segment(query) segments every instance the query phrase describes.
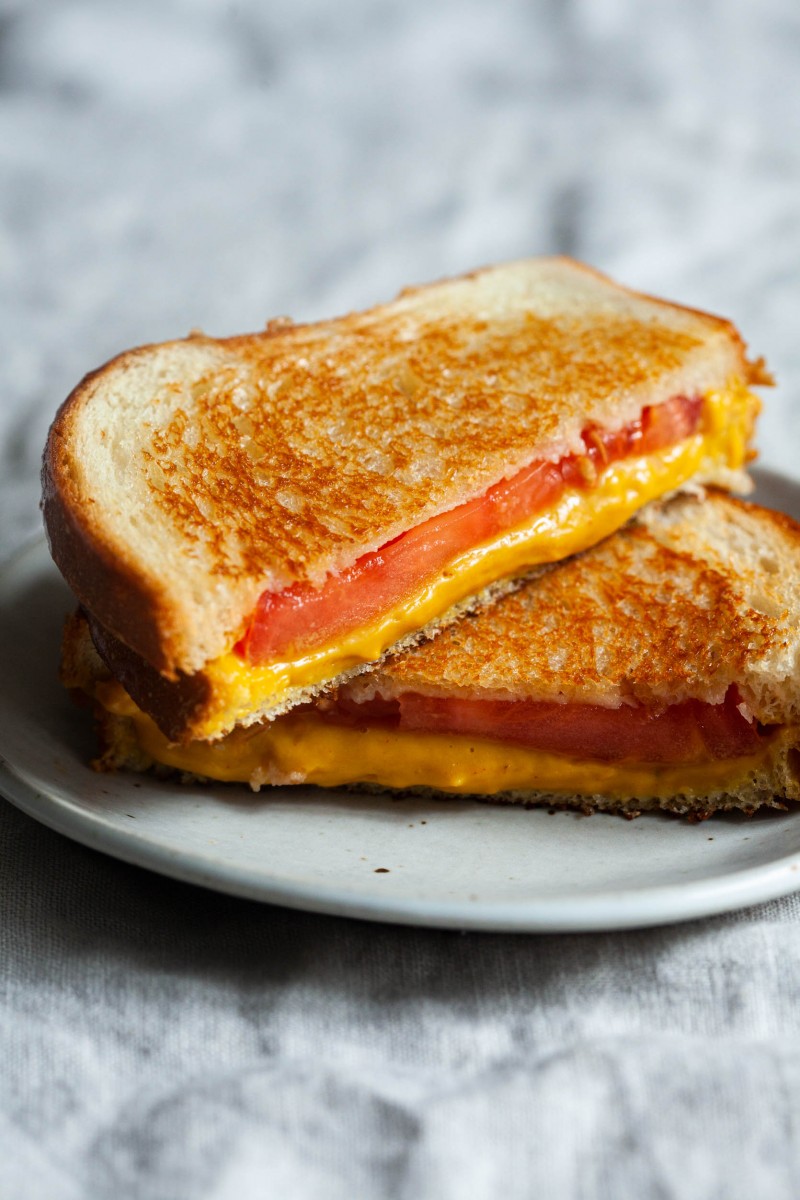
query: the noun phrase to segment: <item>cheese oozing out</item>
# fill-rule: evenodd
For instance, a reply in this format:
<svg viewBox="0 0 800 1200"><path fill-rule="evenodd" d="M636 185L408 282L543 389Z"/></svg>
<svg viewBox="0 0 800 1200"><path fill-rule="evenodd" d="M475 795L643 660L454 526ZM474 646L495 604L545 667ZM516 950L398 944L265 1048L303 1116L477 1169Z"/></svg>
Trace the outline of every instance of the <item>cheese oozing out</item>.
<svg viewBox="0 0 800 1200"><path fill-rule="evenodd" d="M619 528L644 504L682 486L691 479L708 480L741 468L748 458L748 443L760 401L737 379L727 389L705 395L698 431L677 444L644 456L634 456L608 464L590 489L567 488L556 502L521 524L459 555L444 571L422 585L416 593L371 622L289 660L252 665L232 650L209 663L205 669L212 699L192 736L204 740L220 737L237 724L256 722L265 707L277 707L293 689L312 688L331 678L380 659L389 648L495 582L517 576L540 565L563 559L590 547Z"/></svg>
<svg viewBox="0 0 800 1200"><path fill-rule="evenodd" d="M331 721L312 710L290 712L272 722L235 730L219 741L171 745L150 718L141 712L117 682L98 685L94 696L111 712L131 719L139 747L152 761L177 770L223 782L243 782L251 786L301 784L331 787L368 784L398 790L425 788L452 794L489 796L510 792L536 791L554 795L619 798L703 797L719 791L738 792L756 773L769 772L785 751L784 743L792 730L770 732L755 752L735 758L674 764L580 759L491 738L449 733L406 731L377 726L350 726Z"/></svg>

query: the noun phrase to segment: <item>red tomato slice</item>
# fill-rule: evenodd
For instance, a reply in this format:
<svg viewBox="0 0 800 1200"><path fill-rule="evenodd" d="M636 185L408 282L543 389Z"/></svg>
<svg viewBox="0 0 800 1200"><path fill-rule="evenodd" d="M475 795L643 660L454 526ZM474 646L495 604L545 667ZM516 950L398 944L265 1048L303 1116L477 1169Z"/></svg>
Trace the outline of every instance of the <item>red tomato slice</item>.
<svg viewBox="0 0 800 1200"><path fill-rule="evenodd" d="M419 526L389 543L377 551L363 556L347 569L328 578L321 588L305 584L296 584L279 593L266 593L260 598L256 614L246 639L246 654L251 662L265 662L290 648L319 644L341 633L365 624L412 593L419 582L453 560L463 547L477 544L488 536L482 500L476 500Z"/></svg>
<svg viewBox="0 0 800 1200"><path fill-rule="evenodd" d="M696 431L700 422L702 406L702 397L678 397L660 405L647 408L643 411L641 440L637 445L634 452L638 454L649 454L684 440Z"/></svg>
<svg viewBox="0 0 800 1200"><path fill-rule="evenodd" d="M757 750L763 733L757 723L748 721L738 709L740 701L736 688L730 688L723 703L714 705L692 699L657 712L644 707L623 706L613 709L591 704L485 700L403 694L394 703L379 699L359 705L344 698L327 707L333 718L353 725L389 724L400 730L447 733L510 742L578 759L611 762L682 763L741 757Z"/></svg>
<svg viewBox="0 0 800 1200"><path fill-rule="evenodd" d="M367 623L413 594L424 580L438 573L461 553L520 521L559 497L565 486L557 464L536 463L490 489L485 495L419 525L373 553L362 556L354 565L327 579L320 589L307 584L296 584L279 593L263 593L249 631L236 648L253 663L266 662L291 649L321 644L340 634Z"/></svg>
<svg viewBox="0 0 800 1200"><path fill-rule="evenodd" d="M322 644L375 619L414 593L426 580L434 577L461 553L518 524L556 501L567 486L589 488L604 464L636 454L650 453L688 437L699 425L702 399L677 397L657 407L645 409L641 418L615 433L592 427L583 434L585 454L568 456L557 463L538 461L521 470L511 479L498 482L481 497L422 523L374 552L362 556L352 566L326 580L321 587L298 583L276 593L266 591L260 598L247 633L236 646L236 651L255 665Z"/></svg>

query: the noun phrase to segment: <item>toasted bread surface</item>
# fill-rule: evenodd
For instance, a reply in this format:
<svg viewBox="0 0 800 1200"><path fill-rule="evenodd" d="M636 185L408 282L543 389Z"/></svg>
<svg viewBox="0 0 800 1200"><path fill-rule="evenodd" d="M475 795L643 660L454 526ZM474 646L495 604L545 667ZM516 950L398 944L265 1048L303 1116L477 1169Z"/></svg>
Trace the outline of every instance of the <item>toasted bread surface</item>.
<svg viewBox="0 0 800 1200"><path fill-rule="evenodd" d="M391 656L380 668L350 685L355 695L395 695L404 691L501 699L526 698L618 706L627 703L666 705L693 698L719 704L731 684L736 684L749 711L763 723L800 721L800 526L787 516L712 491L705 499L687 494L646 508L639 519L594 548L546 572L473 619L465 619L412 651Z"/></svg>
<svg viewBox="0 0 800 1200"><path fill-rule="evenodd" d="M567 259L542 259L516 263L406 292L392 304L315 325L277 325L262 333L219 340L200 336L128 352L84 380L63 405L51 431L43 467L43 509L53 556L80 600L109 631L165 675L195 671L228 648L250 614L260 593L298 580L319 581L424 520L466 501L536 458L560 456L580 447L580 430L591 424L619 429L648 405L724 387L733 378L766 382L762 364L748 365L740 337L729 322L632 292Z"/></svg>

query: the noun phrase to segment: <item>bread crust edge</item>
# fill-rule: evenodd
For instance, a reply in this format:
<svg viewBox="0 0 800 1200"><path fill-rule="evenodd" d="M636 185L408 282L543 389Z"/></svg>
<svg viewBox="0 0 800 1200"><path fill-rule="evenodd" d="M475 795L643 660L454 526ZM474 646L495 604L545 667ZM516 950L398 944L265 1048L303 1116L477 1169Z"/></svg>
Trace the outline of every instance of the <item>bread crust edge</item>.
<svg viewBox="0 0 800 1200"><path fill-rule="evenodd" d="M67 468L68 459L64 447L69 438L71 425L80 408L92 397L99 383L113 370L126 368L132 361L151 350L151 345L121 353L84 377L59 408L49 432L43 455L41 476L42 490L41 507L47 540L52 558L82 606L163 674L173 678L176 666L175 649L165 621L165 604L156 583L126 560L124 549L104 534L101 523L92 516Z"/></svg>

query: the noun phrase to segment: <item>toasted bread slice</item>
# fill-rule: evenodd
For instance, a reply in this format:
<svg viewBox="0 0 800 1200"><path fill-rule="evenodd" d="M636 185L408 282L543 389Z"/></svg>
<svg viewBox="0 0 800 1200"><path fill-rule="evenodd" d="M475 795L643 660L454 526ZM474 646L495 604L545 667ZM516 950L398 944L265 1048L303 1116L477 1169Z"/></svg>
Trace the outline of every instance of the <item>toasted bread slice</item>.
<svg viewBox="0 0 800 1200"><path fill-rule="evenodd" d="M104 647L119 644L167 680L191 678L206 698L171 736L216 736L240 721L278 713L423 627L429 628L495 581L583 548L625 522L637 505L699 476L705 481L740 482L753 408L719 405L678 463L666 451L653 457L646 484L641 470L614 484L613 499L594 520L591 494L581 495L583 525L570 539L540 538L528 557L494 545L481 571L464 574L458 591L450 576L434 601L402 605L365 643L327 656L309 677L285 672L261 694L247 685L244 701L233 705L214 670L246 631L260 597L300 583L317 586L404 533L471 501L533 463L584 453L586 429L620 430L674 397L717 397L769 379L762 365L747 363L743 341L729 322L634 293L565 258L516 263L407 292L391 304L316 325L273 324L263 333L218 340L202 336L127 352L87 377L66 401L53 425L43 461L43 511L53 557L93 621ZM553 536L565 515L554 516Z"/></svg>
<svg viewBox="0 0 800 1200"><path fill-rule="evenodd" d="M657 808L703 816L717 810L780 806L800 798L800 526L786 516L712 492L707 499L685 496L652 507L638 520L587 553L560 564L474 618L466 618L433 640L397 656L328 697L260 727L236 730L221 741L173 747L132 702L93 653L84 625L73 627L64 645L69 682L95 696L103 728L103 766L140 769L144 763L203 777L263 784L301 783L477 796L487 800L568 806L631 813ZM618 749L601 746L591 755L567 748L575 730L598 716ZM520 735L519 720L539 717L543 706L551 732L538 742ZM486 703L491 719L474 724L475 706ZM624 750L629 728L637 741Z"/></svg>

